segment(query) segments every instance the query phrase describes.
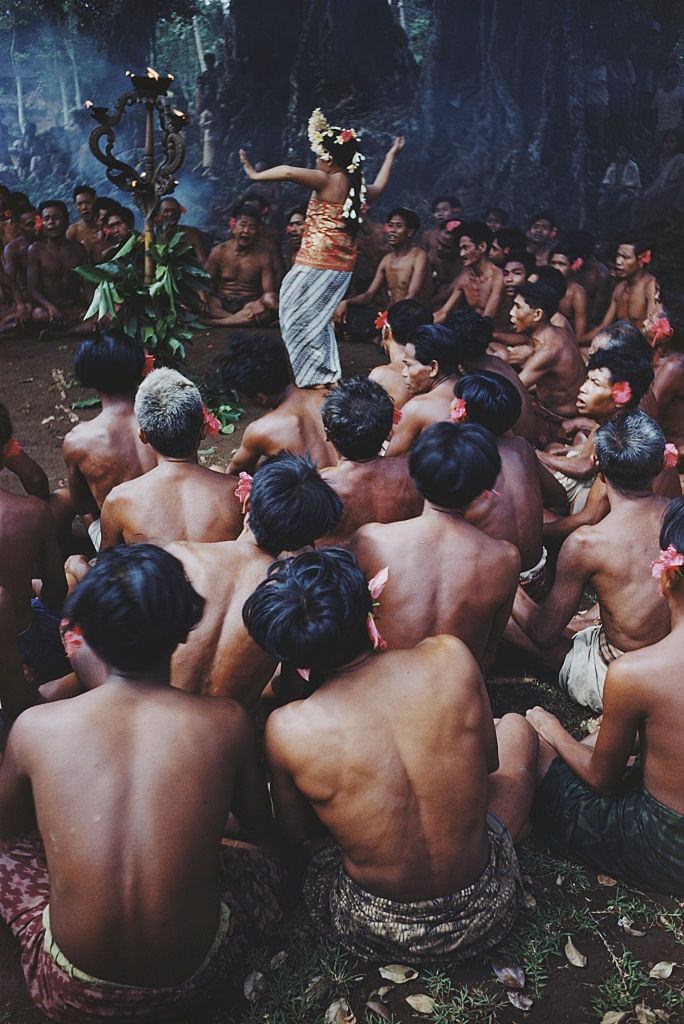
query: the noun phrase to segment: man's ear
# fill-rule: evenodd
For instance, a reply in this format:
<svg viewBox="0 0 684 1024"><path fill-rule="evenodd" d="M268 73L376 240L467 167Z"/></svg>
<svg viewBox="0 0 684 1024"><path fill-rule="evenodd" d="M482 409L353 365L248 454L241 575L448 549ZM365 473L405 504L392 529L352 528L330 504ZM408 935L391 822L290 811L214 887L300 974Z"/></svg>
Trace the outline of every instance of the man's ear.
<svg viewBox="0 0 684 1024"><path fill-rule="evenodd" d="M141 442L146 445L149 445L149 441L148 441L144 432L142 428L140 428L139 431L139 437Z"/></svg>
<svg viewBox="0 0 684 1024"><path fill-rule="evenodd" d="M543 317L543 310L539 308L535 308L533 312L533 318L535 323L540 321Z"/></svg>
<svg viewBox="0 0 684 1024"><path fill-rule="evenodd" d="M431 377L436 377L439 373L439 365L437 361L433 359L429 365L430 369L429 370Z"/></svg>
<svg viewBox="0 0 684 1024"><path fill-rule="evenodd" d="M265 407L269 404L268 400L268 396L264 393L258 392L254 397L255 404Z"/></svg>

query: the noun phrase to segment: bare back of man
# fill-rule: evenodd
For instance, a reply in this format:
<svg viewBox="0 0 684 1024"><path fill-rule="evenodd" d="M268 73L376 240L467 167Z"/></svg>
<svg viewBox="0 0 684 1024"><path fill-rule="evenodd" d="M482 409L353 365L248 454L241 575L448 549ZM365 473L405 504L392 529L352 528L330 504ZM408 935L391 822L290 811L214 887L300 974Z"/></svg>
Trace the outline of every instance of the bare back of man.
<svg viewBox="0 0 684 1024"><path fill-rule="evenodd" d="M242 619L242 608L247 598L265 578L273 557L257 546L252 534L246 530L237 540L218 544L188 543L173 544L167 550L181 561L192 586L207 599L202 619L183 644L176 649L171 662L171 683L183 690L221 697L231 697L246 706L254 705L277 667L277 663L250 638Z"/></svg>
<svg viewBox="0 0 684 1024"><path fill-rule="evenodd" d="M406 902L447 895L473 882L482 872L489 856L485 816L488 796L488 772L496 769L496 737L488 701L477 664L465 645L452 637L440 636L424 640L416 648L373 656L351 672L333 674L311 696L274 712L267 723L266 743L268 762L282 767L341 847L344 871L360 886L378 896ZM383 770L379 774L374 768L378 750L382 750ZM277 803L278 774L273 781Z"/></svg>
<svg viewBox="0 0 684 1024"><path fill-rule="evenodd" d="M344 505L343 517L337 531L318 542L319 546L327 544L345 544L361 526L370 523L389 523L414 518L422 513L424 500L415 487L408 470L408 458L404 456L390 459L380 456L372 460L364 462L341 461L337 466L323 470L322 477L338 494Z"/></svg>
<svg viewBox="0 0 684 1024"><path fill-rule="evenodd" d="M520 396L522 404L522 412L513 429L514 433L524 438L531 443L536 442L537 426L537 419L529 392L522 383L516 370L503 359L498 356L486 354L475 360L470 360L464 368L469 372L487 371L496 373L510 381L516 388Z"/></svg>
<svg viewBox="0 0 684 1024"><path fill-rule="evenodd" d="M98 512L111 490L123 482L134 479L156 467L156 460L149 446L140 441L138 423L134 413L132 399L108 397L102 412L92 420L79 423L63 440L63 454L67 469L72 502L78 511Z"/></svg>
<svg viewBox="0 0 684 1024"><path fill-rule="evenodd" d="M676 445L681 457L684 453L684 352L670 351L660 356L655 368L655 377L653 385L653 392L657 405L657 412L655 416L662 428L668 441Z"/></svg>
<svg viewBox="0 0 684 1024"><path fill-rule="evenodd" d="M248 426L244 433L240 449L233 457L227 469L228 474L236 474L242 471L253 472L261 458L286 450L301 455L309 452L319 470L337 464L337 456L333 447L326 439L321 416L321 405L328 393L328 388L302 389L289 384L282 399L276 407Z"/></svg>
<svg viewBox="0 0 684 1024"><path fill-rule="evenodd" d="M218 844L231 806L241 749L248 731L245 713L231 702L223 704L180 693L170 688L110 682L87 694L26 712L12 732L12 755L31 785L39 830L44 839L50 878L50 924L56 943L70 960L92 975L132 985L163 986L191 976L200 965L216 933L219 914ZM123 854L121 836L127 836Z"/></svg>
<svg viewBox="0 0 684 1024"><path fill-rule="evenodd" d="M101 550L122 543L130 544L146 542L163 547L175 541L215 542L235 539L242 530L242 507L235 495L235 480L188 461L164 461L151 471L136 479L124 482L111 491L102 508L101 521L102 537Z"/></svg>
<svg viewBox="0 0 684 1024"><path fill-rule="evenodd" d="M409 400L411 396L405 384L402 373L403 369L403 362L399 361L374 367L369 373L369 377L381 385L388 393L397 409L401 409Z"/></svg>
<svg viewBox="0 0 684 1024"><path fill-rule="evenodd" d="M532 335L534 350L520 374L521 382L528 388L534 387L537 399L544 407L558 416L571 417L576 414L576 399L579 388L586 376L586 368L576 343L571 334L551 324L547 324Z"/></svg>
<svg viewBox="0 0 684 1024"><path fill-rule="evenodd" d="M387 454L392 457L408 453L413 442L423 430L435 423L449 420L451 403L453 399L453 391L456 380L456 376L450 376L443 379L428 392L410 397L411 392L406 389L410 399L402 409L402 417L390 441Z"/></svg>
<svg viewBox="0 0 684 1024"><path fill-rule="evenodd" d="M543 516L542 493L537 457L529 443L521 438L502 437L497 439L497 445L501 459L501 470L493 491L482 495L473 501L466 511L465 517L467 521L494 539L510 541L521 554L521 570L526 571L537 565L542 557L543 547Z"/></svg>
<svg viewBox="0 0 684 1024"><path fill-rule="evenodd" d="M5 588L12 600L18 633L28 626L31 616L32 578L37 575L44 581L46 604L55 605L50 592L57 590L57 604L66 595L65 584L61 565L62 561L56 537L54 523L47 503L35 497L12 494L0 489L0 539L2 543L3 557L0 566L0 587Z"/></svg>
<svg viewBox="0 0 684 1024"><path fill-rule="evenodd" d="M459 637L479 660L495 649L509 616L520 569L520 557L512 544L488 537L456 513L443 512L427 504L423 514L415 519L385 525L373 524L361 527L350 545L368 579L385 566L389 566L389 580L383 592L378 620L380 631L390 648L410 648L427 637L443 634Z"/></svg>

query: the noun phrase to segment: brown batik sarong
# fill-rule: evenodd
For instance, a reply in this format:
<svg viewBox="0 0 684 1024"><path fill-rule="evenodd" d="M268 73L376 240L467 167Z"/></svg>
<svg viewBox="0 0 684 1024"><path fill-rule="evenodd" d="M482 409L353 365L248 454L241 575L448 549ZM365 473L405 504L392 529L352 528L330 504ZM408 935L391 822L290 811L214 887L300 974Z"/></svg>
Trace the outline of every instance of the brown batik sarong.
<svg viewBox="0 0 684 1024"><path fill-rule="evenodd" d="M320 931L335 938L359 959L397 961L408 959L413 963L440 961L464 961L501 943L512 927L520 908L523 890L517 858L509 832L493 813L488 813L487 819L490 848L489 861L482 874L475 882L460 891L440 898L408 903L394 901L368 893L351 880L343 870L340 847L330 844L317 853L310 862L304 882L304 899L310 915Z"/></svg>

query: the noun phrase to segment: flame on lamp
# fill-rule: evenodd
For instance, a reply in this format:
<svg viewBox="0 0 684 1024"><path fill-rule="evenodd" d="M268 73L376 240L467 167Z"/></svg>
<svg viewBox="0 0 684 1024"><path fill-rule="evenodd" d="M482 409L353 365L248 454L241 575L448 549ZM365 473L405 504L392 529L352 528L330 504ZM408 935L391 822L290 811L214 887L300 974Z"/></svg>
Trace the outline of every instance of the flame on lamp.
<svg viewBox="0 0 684 1024"><path fill-rule="evenodd" d="M153 79L158 80L160 76L159 75L156 71L156 70L148 66L147 68L147 72L148 76L149 77Z"/></svg>

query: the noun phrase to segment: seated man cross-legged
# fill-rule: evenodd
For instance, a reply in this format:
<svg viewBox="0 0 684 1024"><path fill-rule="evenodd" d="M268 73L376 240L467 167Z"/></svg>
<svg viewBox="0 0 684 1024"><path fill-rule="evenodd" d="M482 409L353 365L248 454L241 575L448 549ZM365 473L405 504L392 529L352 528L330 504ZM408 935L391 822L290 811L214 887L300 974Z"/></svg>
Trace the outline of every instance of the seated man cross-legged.
<svg viewBox="0 0 684 1024"><path fill-rule="evenodd" d="M431 637L412 649L374 654L369 629L372 599L364 576L350 552L333 548L274 563L268 577L245 603L244 618L251 635L278 660L310 671L310 695L273 712L266 726L266 748L277 820L294 857L308 860L303 897L316 926L363 960L460 961L501 943L515 921L523 892L514 844L526 821L534 789L533 770L537 744L533 731L518 715L508 715L495 727L479 667L463 642L448 636Z"/></svg>

